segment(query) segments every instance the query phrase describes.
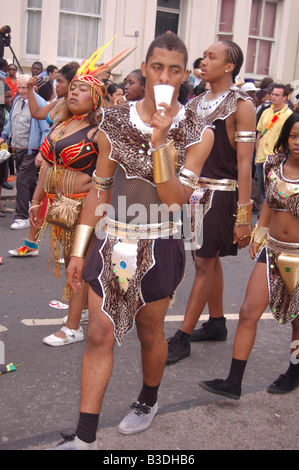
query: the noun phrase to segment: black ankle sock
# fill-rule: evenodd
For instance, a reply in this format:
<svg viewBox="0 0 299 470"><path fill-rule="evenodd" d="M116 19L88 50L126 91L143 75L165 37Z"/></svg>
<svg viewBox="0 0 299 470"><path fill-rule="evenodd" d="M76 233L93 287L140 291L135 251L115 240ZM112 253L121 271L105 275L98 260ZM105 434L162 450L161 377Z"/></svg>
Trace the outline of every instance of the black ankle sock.
<svg viewBox="0 0 299 470"><path fill-rule="evenodd" d="M209 317L209 321L214 322L222 322L226 320L227 319L223 316L219 317Z"/></svg>
<svg viewBox="0 0 299 470"><path fill-rule="evenodd" d="M91 443L95 441L96 439L96 434L98 425L99 415L100 414L94 414L84 413L80 412L78 426L77 425L76 435L79 439L87 443Z"/></svg>
<svg viewBox="0 0 299 470"><path fill-rule="evenodd" d="M229 384L236 387L241 387L241 385L247 361L235 359L236 358L232 358L231 366L229 374L226 380L228 384Z"/></svg>
<svg viewBox="0 0 299 470"><path fill-rule="evenodd" d="M186 333L179 329L175 334L176 337L184 341L190 341L190 339L191 335Z"/></svg>
<svg viewBox="0 0 299 470"><path fill-rule="evenodd" d="M299 362L298 364L294 364L291 362L290 362L288 370L286 371L286 375L292 379L297 379L299 375Z"/></svg>
<svg viewBox="0 0 299 470"><path fill-rule="evenodd" d="M143 382L143 386L138 398L138 402L142 404L145 404L151 407L153 407L157 401L158 392L160 384L158 386L152 387L151 387L147 385Z"/></svg>

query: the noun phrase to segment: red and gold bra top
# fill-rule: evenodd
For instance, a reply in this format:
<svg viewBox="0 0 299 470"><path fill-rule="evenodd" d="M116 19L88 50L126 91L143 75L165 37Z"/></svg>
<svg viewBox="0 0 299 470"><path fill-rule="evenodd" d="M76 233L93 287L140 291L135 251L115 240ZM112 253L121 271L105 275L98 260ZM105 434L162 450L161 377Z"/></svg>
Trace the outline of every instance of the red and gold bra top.
<svg viewBox="0 0 299 470"><path fill-rule="evenodd" d="M81 171L90 175L90 177L95 169L97 156L98 156L98 147L93 141L93 139L98 130L98 129L90 125L70 135L63 138L62 137L55 143L56 159L57 166L62 166L77 171ZM43 158L52 166L54 163L54 142L49 133L46 137L40 149ZM88 138L88 135L93 128L95 131L91 138Z"/></svg>
<svg viewBox="0 0 299 470"><path fill-rule="evenodd" d="M278 211L289 211L294 217L299 218L299 181L291 180L284 176L284 164L286 161L286 156L283 154L276 154L274 155L269 155L265 163L265 180L266 198L269 208Z"/></svg>

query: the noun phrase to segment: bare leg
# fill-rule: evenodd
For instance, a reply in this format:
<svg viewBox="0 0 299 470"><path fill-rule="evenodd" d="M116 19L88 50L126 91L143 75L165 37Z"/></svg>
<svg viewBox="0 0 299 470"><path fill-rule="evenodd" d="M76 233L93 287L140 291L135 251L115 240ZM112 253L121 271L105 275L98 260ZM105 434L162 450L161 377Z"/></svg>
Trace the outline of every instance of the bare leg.
<svg viewBox="0 0 299 470"><path fill-rule="evenodd" d="M148 386L153 387L159 385L162 378L166 362L168 350L166 340L164 334L164 320L169 304L169 297L155 302L149 303L139 311L136 317L136 324L138 335L141 345L141 352L143 375L144 381Z"/></svg>
<svg viewBox="0 0 299 470"><path fill-rule="evenodd" d="M256 263L255 267L251 275L247 288L244 301L241 307L239 321L235 336L233 353L233 357L240 360L247 360L254 344L258 322L266 308L269 302L266 264L262 263Z"/></svg>
<svg viewBox="0 0 299 470"><path fill-rule="evenodd" d="M223 289L224 285L222 267L221 262L219 257L216 258L215 271L213 289L210 296L208 300L209 313L210 317L215 318L219 318L224 316L223 308Z"/></svg>
<svg viewBox="0 0 299 470"><path fill-rule="evenodd" d="M191 293L188 302L183 322L180 328L183 332L191 335L202 312L213 291L215 276L217 269L217 258L210 258L206 259L195 257L195 277Z"/></svg>
<svg viewBox="0 0 299 470"><path fill-rule="evenodd" d="M103 397L111 376L113 365L113 352L115 341L113 333L113 325L111 321L101 309L102 305L102 299L90 288L88 293L89 307L89 320L86 347L83 355L82 372L81 399L80 411L85 413L96 414L100 413Z"/></svg>

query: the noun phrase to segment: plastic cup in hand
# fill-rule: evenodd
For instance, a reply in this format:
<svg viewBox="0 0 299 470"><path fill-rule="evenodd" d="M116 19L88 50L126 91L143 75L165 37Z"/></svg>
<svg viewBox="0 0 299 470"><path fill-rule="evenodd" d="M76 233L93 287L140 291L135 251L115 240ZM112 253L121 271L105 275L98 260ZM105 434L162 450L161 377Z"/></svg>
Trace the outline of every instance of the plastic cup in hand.
<svg viewBox="0 0 299 470"><path fill-rule="evenodd" d="M174 91L174 87L170 85L160 84L154 86L154 92L155 96L156 108L157 110L162 109L165 113L165 108L162 107L164 106L159 106L159 103L166 103L169 105L171 104Z"/></svg>

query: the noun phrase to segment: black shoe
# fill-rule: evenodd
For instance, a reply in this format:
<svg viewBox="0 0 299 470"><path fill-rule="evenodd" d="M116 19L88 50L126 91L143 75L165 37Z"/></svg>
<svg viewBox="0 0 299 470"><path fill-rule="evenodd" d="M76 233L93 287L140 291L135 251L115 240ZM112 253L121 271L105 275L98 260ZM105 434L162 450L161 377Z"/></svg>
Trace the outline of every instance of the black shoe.
<svg viewBox="0 0 299 470"><path fill-rule="evenodd" d="M273 394L283 394L288 393L294 390L299 384L299 378L294 379L285 374L282 374L268 387L267 392Z"/></svg>
<svg viewBox="0 0 299 470"><path fill-rule="evenodd" d="M179 329L173 337L168 338L167 342L168 344L168 355L166 365L173 364L184 358L189 356L191 353L191 349L190 342L189 338L182 337L182 333Z"/></svg>
<svg viewBox="0 0 299 470"><path fill-rule="evenodd" d="M190 341L194 342L205 341L225 341L227 338L226 320L223 316L223 318L215 320L216 319L211 318L206 322L202 324L201 328L193 331L191 335Z"/></svg>
<svg viewBox="0 0 299 470"><path fill-rule="evenodd" d="M14 187L7 182L4 182L2 185L3 188L8 190L12 190L13 188Z"/></svg>
<svg viewBox="0 0 299 470"><path fill-rule="evenodd" d="M232 386L227 384L226 380L220 379L214 379L216 380L208 381L203 381L199 382L199 386L205 390L214 394L221 395L235 400L239 400L241 395L241 388L235 387Z"/></svg>

